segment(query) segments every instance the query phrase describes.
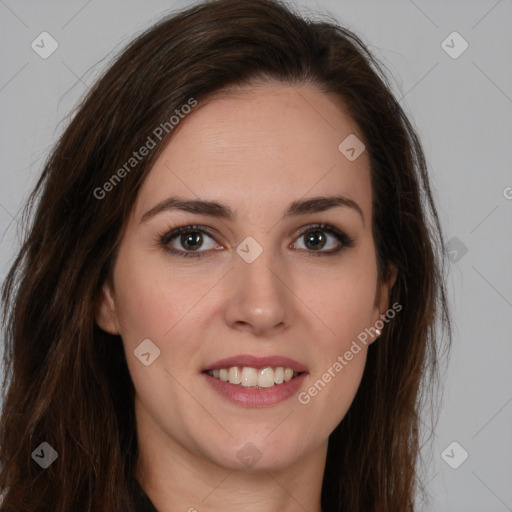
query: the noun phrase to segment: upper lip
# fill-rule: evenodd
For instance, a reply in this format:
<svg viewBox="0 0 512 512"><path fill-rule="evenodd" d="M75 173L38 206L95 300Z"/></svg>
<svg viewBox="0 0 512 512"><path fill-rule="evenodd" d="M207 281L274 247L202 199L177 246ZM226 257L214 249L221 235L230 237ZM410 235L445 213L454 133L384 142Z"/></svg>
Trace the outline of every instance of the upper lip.
<svg viewBox="0 0 512 512"><path fill-rule="evenodd" d="M290 368L297 372L306 372L308 367L290 358L282 356L276 356L260 357L244 354L219 360L203 368L202 372L211 370L227 368L238 366L239 367L254 367L252 368L279 367Z"/></svg>

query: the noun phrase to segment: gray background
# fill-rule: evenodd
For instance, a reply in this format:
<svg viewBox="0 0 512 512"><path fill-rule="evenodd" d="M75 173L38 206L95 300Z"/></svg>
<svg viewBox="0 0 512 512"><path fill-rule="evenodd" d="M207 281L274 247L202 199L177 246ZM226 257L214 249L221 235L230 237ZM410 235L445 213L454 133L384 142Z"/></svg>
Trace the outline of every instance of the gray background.
<svg viewBox="0 0 512 512"><path fill-rule="evenodd" d="M429 2L425 0L362 1L302 0L301 10L328 11L360 36L390 71L394 90L419 132L427 156L446 238L453 252L450 266L449 289L455 324L453 349L444 381L444 400L432 444L423 450L427 461L424 478L433 501L421 509L432 511L497 512L512 511L512 379L511 375L512 351L510 324L512 317L511 229L512 207L512 65L512 0ZM65 126L67 116L107 63L131 38L170 10L191 4L184 1L28 1L0 0L0 106L1 110L0 279L4 277L18 245L20 210L41 170L49 149ZM43 30L49 32L59 45L54 54L43 60L30 46ZM470 46L455 59L444 50L459 53L463 40L447 36L456 30ZM464 449L470 455L456 470L449 466L460 463Z"/></svg>

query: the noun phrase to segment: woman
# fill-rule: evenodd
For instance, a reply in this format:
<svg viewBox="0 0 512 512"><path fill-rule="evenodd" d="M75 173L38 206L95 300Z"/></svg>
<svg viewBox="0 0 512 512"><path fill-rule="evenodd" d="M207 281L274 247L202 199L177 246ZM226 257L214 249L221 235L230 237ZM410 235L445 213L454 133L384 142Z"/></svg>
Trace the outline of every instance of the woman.
<svg viewBox="0 0 512 512"><path fill-rule="evenodd" d="M354 34L330 22L309 22L278 2L221 0L203 3L162 20L129 45L88 94L50 156L28 206L37 206L26 240L4 284L6 389L1 424L0 483L5 511L77 511L205 510L414 511L419 445L419 413L436 375L439 351L438 324L450 333L443 274L443 241L420 143L373 57Z"/></svg>

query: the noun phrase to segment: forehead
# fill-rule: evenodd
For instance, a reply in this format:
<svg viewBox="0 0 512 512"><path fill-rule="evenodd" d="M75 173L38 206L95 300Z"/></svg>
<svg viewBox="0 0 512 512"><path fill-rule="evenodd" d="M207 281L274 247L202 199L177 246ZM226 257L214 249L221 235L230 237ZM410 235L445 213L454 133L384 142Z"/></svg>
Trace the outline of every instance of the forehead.
<svg viewBox="0 0 512 512"><path fill-rule="evenodd" d="M341 102L311 86L294 86L279 84L266 84L228 92L218 93L196 107L182 120L151 170L140 191L135 214L140 216L149 208L170 195L215 200L227 203L254 220L261 219L262 211L274 214L281 211L292 201L310 196L342 194L358 202L370 217L371 201L371 187L368 155L364 152L352 162L340 151L339 146L349 135L363 139L356 124L342 109Z"/></svg>

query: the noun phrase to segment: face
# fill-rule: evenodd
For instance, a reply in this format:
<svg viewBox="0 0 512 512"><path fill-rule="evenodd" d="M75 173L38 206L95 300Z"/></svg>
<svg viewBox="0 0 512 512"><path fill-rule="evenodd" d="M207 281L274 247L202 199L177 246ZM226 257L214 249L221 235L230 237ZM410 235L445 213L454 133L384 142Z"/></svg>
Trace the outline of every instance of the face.
<svg viewBox="0 0 512 512"><path fill-rule="evenodd" d="M366 344L354 341L386 311L390 282L378 284L376 253L372 233L372 197L368 154L364 151L351 162L337 147L351 133L362 139L360 132L335 99L311 87L267 84L221 95L195 108L180 124L143 184L129 220L114 267L112 290L105 284L97 314L98 326L123 338L128 366L136 391L135 407L139 437L158 444L158 450L186 454L231 470L253 466L267 470L290 467L314 453L325 453L328 436L344 417L360 384L368 347L377 336L367 336ZM215 203L188 205L188 201Z"/></svg>

